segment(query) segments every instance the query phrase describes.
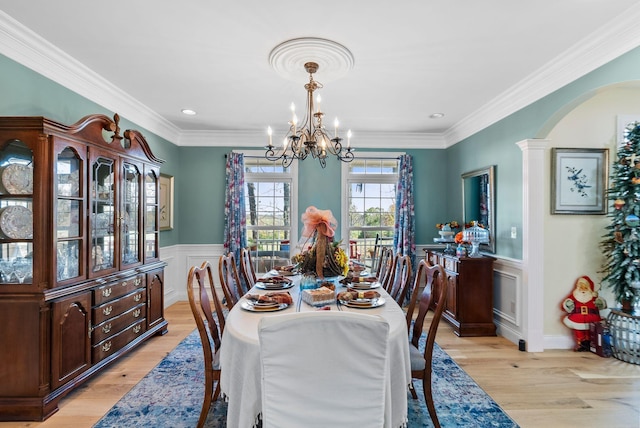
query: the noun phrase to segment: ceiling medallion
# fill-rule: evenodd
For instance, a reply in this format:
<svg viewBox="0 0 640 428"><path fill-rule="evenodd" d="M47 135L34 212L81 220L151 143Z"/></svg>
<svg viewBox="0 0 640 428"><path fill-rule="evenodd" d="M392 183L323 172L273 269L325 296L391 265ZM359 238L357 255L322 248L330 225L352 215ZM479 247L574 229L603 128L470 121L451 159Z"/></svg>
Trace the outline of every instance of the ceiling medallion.
<svg viewBox="0 0 640 428"><path fill-rule="evenodd" d="M289 80L299 82L309 76L305 72L305 63L314 62L322 65L322 80L326 83L340 78L346 75L354 66L354 56L346 47L336 42L327 39L307 37L288 40L273 48L269 55L269 62L273 69L281 76Z"/></svg>

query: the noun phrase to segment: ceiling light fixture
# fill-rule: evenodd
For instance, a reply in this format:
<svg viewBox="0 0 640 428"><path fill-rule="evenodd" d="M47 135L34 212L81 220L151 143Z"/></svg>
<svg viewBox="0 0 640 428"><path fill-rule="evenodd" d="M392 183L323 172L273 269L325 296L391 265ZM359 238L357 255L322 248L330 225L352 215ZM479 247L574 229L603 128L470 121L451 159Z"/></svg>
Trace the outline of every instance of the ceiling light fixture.
<svg viewBox="0 0 640 428"><path fill-rule="evenodd" d="M314 104L313 92L324 87L321 83L314 80L312 75L320 68L316 62L306 62L303 67L309 74L309 83L305 84L307 94L305 118L300 126L295 111L295 105L291 103L292 118L289 124L289 130L284 138L281 146L273 146L272 141L272 129L268 126L268 143L266 147L265 158L270 161L281 161L283 166L288 167L294 159L304 160L310 155L319 161L320 165L325 168L327 155L333 155L342 162L350 162L355 158L350 145L351 129L347 133L347 147L343 149L342 143L343 139L338 136L339 123L336 117L334 124L334 133L331 139L323 123L324 114L320 109L320 96L317 97L317 108Z"/></svg>
<svg viewBox="0 0 640 428"><path fill-rule="evenodd" d="M189 109L182 109L181 112L186 115L196 115L196 111Z"/></svg>

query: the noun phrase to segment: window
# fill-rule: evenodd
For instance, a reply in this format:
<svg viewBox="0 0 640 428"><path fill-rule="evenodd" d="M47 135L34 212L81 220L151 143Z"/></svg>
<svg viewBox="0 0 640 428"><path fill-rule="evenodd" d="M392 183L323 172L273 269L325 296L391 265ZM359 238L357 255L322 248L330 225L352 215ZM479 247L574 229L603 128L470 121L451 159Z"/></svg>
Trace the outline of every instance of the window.
<svg viewBox="0 0 640 428"><path fill-rule="evenodd" d="M285 168L280 163L268 161L264 157L245 153L245 200L247 241L251 251L251 256L257 272L267 272L275 266L290 264L291 243L297 243L297 184L296 180L297 172L295 164Z"/></svg>
<svg viewBox="0 0 640 428"><path fill-rule="evenodd" d="M368 266L373 267L375 262L377 245L392 245L394 232L395 218L396 188L398 177L399 160L396 153L371 154L367 153L368 158L357 158L352 162L343 165L343 182L345 183L343 196L342 235L348 237L348 245L350 258L355 259Z"/></svg>

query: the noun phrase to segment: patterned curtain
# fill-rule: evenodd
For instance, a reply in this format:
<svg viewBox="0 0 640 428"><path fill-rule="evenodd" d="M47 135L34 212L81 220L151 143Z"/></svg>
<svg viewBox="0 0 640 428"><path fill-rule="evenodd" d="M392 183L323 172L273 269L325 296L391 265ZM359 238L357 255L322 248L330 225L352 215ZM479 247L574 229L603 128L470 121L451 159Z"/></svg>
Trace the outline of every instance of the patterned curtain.
<svg viewBox="0 0 640 428"><path fill-rule="evenodd" d="M227 156L226 168L225 220L224 239L224 244L225 254L233 251L236 261L240 261L240 250L247 246L245 205L244 194L244 159L243 154L230 152Z"/></svg>
<svg viewBox="0 0 640 428"><path fill-rule="evenodd" d="M396 195L396 201L394 241L393 247L395 254L399 252L403 255L409 255L411 260L412 268L415 272L415 225L414 214L415 210L414 201L414 192L412 162L411 156L405 154L400 157L399 174Z"/></svg>

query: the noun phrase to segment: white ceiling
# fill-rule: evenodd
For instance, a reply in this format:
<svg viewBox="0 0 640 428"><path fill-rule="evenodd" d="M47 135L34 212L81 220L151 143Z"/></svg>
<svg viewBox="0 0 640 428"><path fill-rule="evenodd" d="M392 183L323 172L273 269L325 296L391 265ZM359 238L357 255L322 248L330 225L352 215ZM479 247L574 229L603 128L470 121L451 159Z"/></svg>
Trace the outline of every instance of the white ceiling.
<svg viewBox="0 0 640 428"><path fill-rule="evenodd" d="M291 102L303 107L306 77L297 82L283 78L270 67L268 53L281 42L298 37L320 37L345 45L354 56L354 66L345 77L332 81L323 80L322 63L314 78L325 85L321 92L323 109L332 123L334 115L354 133L353 146L370 144L375 135L406 134L425 147L450 145L543 96L640 44L640 3L636 0L397 0L393 1L329 0L318 2L247 0L222 1L202 0L114 0L99 3L82 0L0 0L0 52L26 65L156 133L179 144L190 145L205 140L215 142L220 135L243 135L248 144L261 145L266 139L266 126L284 132ZM181 114L183 107L198 111L194 117ZM445 113L444 119L429 119L435 113ZM125 101L118 94L127 94L134 99Z"/></svg>

